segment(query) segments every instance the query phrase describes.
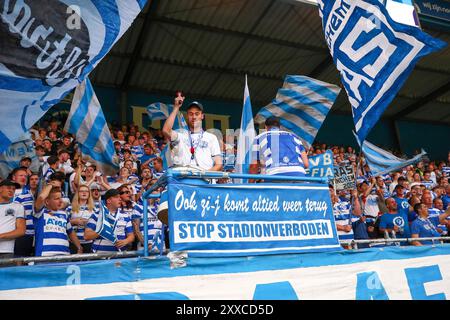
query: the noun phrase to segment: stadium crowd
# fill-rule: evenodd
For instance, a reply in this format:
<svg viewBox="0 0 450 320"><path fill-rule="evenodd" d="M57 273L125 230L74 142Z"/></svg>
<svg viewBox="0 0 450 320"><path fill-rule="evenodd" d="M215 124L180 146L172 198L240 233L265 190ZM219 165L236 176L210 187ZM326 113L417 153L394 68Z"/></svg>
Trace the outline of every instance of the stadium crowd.
<svg viewBox="0 0 450 320"><path fill-rule="evenodd" d="M103 172L93 163L82 158L73 136L62 129L63 123L52 119L35 126L32 131L36 154L40 162L39 171L33 172L29 169L33 159L23 158L19 167L12 170L8 177L0 182L0 258L59 255L98 252L110 252L139 249L144 246L143 207L142 194L164 174L162 151L168 142L161 129L151 129L143 132L135 125L111 126L115 152L120 161L118 173L111 175ZM340 239L373 239L389 237L405 238L445 236L450 228L449 208L450 196L450 151L447 160L438 162L425 159L417 164L383 176L372 177L370 169L351 147L334 146L318 143L306 150L309 157L333 150L334 165L353 165L357 178L355 189L335 191L333 184L329 185L335 219ZM157 219L158 200L151 200L149 208L149 249L157 251L164 231L164 225ZM117 241L113 242L97 235L102 200L107 211L120 213L111 222L117 229ZM235 148L221 141L223 170L234 171ZM414 241L413 245L428 245L431 241ZM357 166L359 160L363 165Z"/></svg>

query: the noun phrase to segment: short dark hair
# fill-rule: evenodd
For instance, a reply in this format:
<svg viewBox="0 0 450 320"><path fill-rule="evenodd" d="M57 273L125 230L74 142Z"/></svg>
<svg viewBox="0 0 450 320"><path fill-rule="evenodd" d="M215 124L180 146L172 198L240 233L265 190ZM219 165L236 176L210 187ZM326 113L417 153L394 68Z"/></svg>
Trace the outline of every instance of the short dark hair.
<svg viewBox="0 0 450 320"><path fill-rule="evenodd" d="M62 149L58 151L58 156L59 156L64 153L66 153L70 155L70 152L69 151L65 149Z"/></svg>
<svg viewBox="0 0 450 320"><path fill-rule="evenodd" d="M417 214L418 212L419 211L421 206L422 206L422 203L420 202L421 203L416 203L414 206L414 210Z"/></svg>
<svg viewBox="0 0 450 320"><path fill-rule="evenodd" d="M26 171L24 172L28 173L28 169L25 167L20 167L13 169L10 174L12 178L17 172L22 171Z"/></svg>
<svg viewBox="0 0 450 320"><path fill-rule="evenodd" d="M49 156L47 160L47 162L49 165L53 165L57 163L59 160L57 156L53 155L51 156Z"/></svg>
<svg viewBox="0 0 450 320"><path fill-rule="evenodd" d="M65 180L65 174L63 172L57 171L59 172L55 172L50 175L49 180L52 181L56 181L54 180L61 181L63 184Z"/></svg>
<svg viewBox="0 0 450 320"><path fill-rule="evenodd" d="M278 117L272 116L265 120L265 125L268 127L280 127L280 119Z"/></svg>

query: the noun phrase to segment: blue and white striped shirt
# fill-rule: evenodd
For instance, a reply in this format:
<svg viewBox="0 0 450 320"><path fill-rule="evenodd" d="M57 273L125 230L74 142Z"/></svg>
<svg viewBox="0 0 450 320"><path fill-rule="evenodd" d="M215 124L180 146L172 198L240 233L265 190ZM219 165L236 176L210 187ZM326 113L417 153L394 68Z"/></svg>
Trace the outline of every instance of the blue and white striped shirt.
<svg viewBox="0 0 450 320"><path fill-rule="evenodd" d="M43 177L45 182L48 183L50 179L50 177L54 172L55 174L55 170L53 170L53 169L49 167L46 172L45 172Z"/></svg>
<svg viewBox="0 0 450 320"><path fill-rule="evenodd" d="M144 152L143 147L140 145L136 145L138 146L134 146L131 148L131 152L138 160L143 156Z"/></svg>
<svg viewBox="0 0 450 320"><path fill-rule="evenodd" d="M359 218L351 214L351 204L346 201L339 201L333 205L333 212L335 220L336 225L344 226L348 225L352 226L350 224L359 220ZM353 229L349 232L347 232L338 230L338 236L340 240L350 240L354 239L354 234ZM350 214L351 216L351 222L350 219Z"/></svg>
<svg viewBox="0 0 450 320"><path fill-rule="evenodd" d="M148 205L148 238L149 242L153 242L155 234L161 234L162 226L162 222L158 220L157 216L157 212L159 204L157 200L153 205ZM140 231L142 235L144 234L143 213L143 206L136 204L134 210L132 217L133 220L140 220Z"/></svg>
<svg viewBox="0 0 450 320"><path fill-rule="evenodd" d="M66 209L69 216L69 220L74 219L82 218L83 219L89 220L92 215L92 214L96 212L96 209L90 210L89 209L87 205L80 205L79 212L72 212L72 207L71 205ZM92 240L85 240L84 237L85 226L73 225L73 229L74 229L81 244L85 244L92 243Z"/></svg>
<svg viewBox="0 0 450 320"><path fill-rule="evenodd" d="M122 240L126 239L128 234L133 233L133 229L130 215L119 208L115 215L108 212L106 218L110 224L114 227L114 234L118 240ZM100 237L95 239L92 247L93 252L97 253L106 252L115 252L119 251L112 242ZM91 217L86 227L90 229L95 231L97 225L98 219L100 212L95 212Z"/></svg>
<svg viewBox="0 0 450 320"><path fill-rule="evenodd" d="M265 168L265 173L269 175L284 175L305 176L305 171L304 164L301 155L301 153L306 151L300 139L295 134L288 132L279 130L278 128L271 128L271 129L255 137L253 148L253 159L259 160Z"/></svg>
<svg viewBox="0 0 450 320"><path fill-rule="evenodd" d="M69 247L69 240L68 235L73 231L66 211L52 211L45 207L42 208L42 209L34 214L35 220L35 236L36 256L45 256L68 255L70 254Z"/></svg>
<svg viewBox="0 0 450 320"><path fill-rule="evenodd" d="M24 188L20 193L15 196L14 201L15 202L23 205L25 211L26 223L26 235L33 236L35 233L35 231L33 219L33 210L34 198L32 194L30 193L28 189Z"/></svg>

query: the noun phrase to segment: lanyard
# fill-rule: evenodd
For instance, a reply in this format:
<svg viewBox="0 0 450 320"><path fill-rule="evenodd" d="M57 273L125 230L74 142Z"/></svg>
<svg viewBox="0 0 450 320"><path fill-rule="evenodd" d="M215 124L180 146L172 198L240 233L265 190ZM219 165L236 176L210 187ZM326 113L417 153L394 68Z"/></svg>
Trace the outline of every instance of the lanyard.
<svg viewBox="0 0 450 320"><path fill-rule="evenodd" d="M202 128L200 137L197 141L195 145L194 144L191 134L190 130L189 132L189 136L190 142L191 148L190 146L191 160L194 160L195 156L195 151L203 137L203 134L204 132Z"/></svg>

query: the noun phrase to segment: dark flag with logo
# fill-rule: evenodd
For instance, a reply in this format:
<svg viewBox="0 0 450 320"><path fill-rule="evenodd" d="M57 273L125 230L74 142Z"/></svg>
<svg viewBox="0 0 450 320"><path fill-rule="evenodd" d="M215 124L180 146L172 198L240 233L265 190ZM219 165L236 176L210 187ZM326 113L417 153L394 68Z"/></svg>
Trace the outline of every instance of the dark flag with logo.
<svg viewBox="0 0 450 320"><path fill-rule="evenodd" d="M69 1L59 0L0 0L0 96L2 115L0 119L0 152L4 151L11 143L16 141L48 111L53 105L57 103L68 93L82 82L126 31L143 8L147 0L73 0Z"/></svg>

